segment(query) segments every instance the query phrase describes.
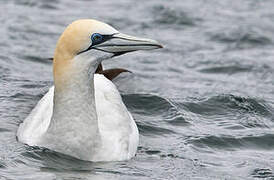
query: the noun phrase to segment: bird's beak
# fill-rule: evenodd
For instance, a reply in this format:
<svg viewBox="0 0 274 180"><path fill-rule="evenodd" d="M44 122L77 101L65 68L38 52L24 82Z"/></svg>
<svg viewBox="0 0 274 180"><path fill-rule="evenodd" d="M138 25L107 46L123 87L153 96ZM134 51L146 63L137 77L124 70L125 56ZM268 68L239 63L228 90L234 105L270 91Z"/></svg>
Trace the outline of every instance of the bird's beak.
<svg viewBox="0 0 274 180"><path fill-rule="evenodd" d="M118 34L114 34L111 39L105 42L106 43L99 44L93 47L95 49L107 52L112 53L116 56L116 55L120 55L125 53L140 50L150 50L154 49L163 48L163 46L158 42L154 40L143 38L141 38L135 37L120 33L116 33Z"/></svg>

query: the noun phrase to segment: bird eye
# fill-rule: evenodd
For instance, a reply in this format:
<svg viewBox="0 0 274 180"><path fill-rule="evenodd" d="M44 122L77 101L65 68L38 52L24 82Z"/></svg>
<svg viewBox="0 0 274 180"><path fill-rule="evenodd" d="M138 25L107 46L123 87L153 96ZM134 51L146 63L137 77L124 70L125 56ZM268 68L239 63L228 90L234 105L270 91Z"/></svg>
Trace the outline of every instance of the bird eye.
<svg viewBox="0 0 274 180"><path fill-rule="evenodd" d="M92 45L95 45L101 43L103 39L103 36L102 35L98 33L94 33L94 35L93 33L91 37Z"/></svg>

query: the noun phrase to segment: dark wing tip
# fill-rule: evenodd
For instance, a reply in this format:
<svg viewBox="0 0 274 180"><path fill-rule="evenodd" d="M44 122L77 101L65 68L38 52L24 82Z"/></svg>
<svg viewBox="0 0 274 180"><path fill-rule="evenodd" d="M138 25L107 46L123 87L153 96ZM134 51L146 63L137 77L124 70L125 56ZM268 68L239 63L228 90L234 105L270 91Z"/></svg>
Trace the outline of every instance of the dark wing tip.
<svg viewBox="0 0 274 180"><path fill-rule="evenodd" d="M115 69L110 69L104 70L100 72L99 73L99 74L103 74L107 79L112 80L118 76L120 74L124 72L126 72L133 73L130 71L125 69L119 68L113 68Z"/></svg>

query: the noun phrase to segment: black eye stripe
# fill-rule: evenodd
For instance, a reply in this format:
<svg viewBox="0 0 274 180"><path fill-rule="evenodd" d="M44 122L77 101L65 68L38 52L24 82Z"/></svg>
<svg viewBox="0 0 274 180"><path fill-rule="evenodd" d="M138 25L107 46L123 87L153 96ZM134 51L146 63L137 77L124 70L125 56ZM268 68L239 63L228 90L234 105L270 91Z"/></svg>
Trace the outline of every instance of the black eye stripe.
<svg viewBox="0 0 274 180"><path fill-rule="evenodd" d="M113 37L116 33L115 34L107 35L103 35L99 34L103 37L102 38L99 42L94 42L96 43L92 42L92 43L87 49L82 51L76 54L78 55L87 51L88 51L93 48L94 45L97 45L105 42L111 39L112 37L113 39ZM91 36L91 41L92 39L92 37L94 34ZM94 33L97 34L99 33Z"/></svg>
<svg viewBox="0 0 274 180"><path fill-rule="evenodd" d="M92 46L100 44L112 38L113 35L103 35L96 33L94 34L93 34L91 38L92 42Z"/></svg>
<svg viewBox="0 0 274 180"><path fill-rule="evenodd" d="M112 38L113 35L102 35L103 38L101 42L99 43L102 43Z"/></svg>

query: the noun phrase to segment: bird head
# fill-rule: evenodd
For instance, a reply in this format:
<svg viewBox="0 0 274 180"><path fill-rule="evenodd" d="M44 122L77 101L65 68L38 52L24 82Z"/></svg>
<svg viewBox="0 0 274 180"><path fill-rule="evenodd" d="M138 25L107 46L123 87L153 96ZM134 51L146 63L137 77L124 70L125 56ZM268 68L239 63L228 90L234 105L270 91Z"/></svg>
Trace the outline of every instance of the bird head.
<svg viewBox="0 0 274 180"><path fill-rule="evenodd" d="M96 20L88 19L84 19L75 21L68 26L58 40L54 55L54 76L61 76L69 72L69 68L71 68L73 64L77 64L79 68L85 68L94 65L94 72L97 67L103 60L112 58L112 57L139 50L149 50L153 49L162 48L161 44L154 40L144 38L140 38L128 35L121 33L114 28L107 24Z"/></svg>

